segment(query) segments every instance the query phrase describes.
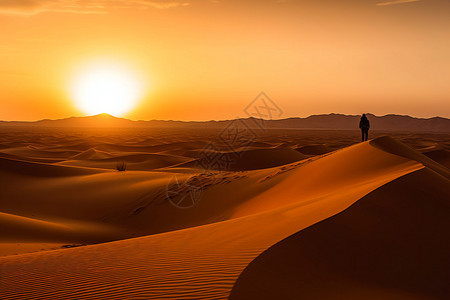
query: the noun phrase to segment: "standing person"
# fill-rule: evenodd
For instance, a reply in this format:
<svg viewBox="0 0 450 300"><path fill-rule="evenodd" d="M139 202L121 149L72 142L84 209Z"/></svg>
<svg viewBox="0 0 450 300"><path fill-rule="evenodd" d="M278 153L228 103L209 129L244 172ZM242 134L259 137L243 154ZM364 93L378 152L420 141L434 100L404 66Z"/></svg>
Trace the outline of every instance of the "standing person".
<svg viewBox="0 0 450 300"><path fill-rule="evenodd" d="M363 114L360 120L359 127L361 129L362 135L362 142L367 141L368 139L368 134L370 126L370 123L368 119L365 114Z"/></svg>

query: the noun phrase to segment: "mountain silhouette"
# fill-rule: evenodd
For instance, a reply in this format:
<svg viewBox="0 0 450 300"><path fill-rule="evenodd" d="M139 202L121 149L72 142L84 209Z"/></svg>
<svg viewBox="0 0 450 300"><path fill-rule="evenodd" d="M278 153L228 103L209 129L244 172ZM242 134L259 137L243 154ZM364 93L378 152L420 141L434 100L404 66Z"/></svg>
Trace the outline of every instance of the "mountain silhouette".
<svg viewBox="0 0 450 300"><path fill-rule="evenodd" d="M97 115L82 117L72 117L61 119L51 120L47 119L29 122L19 121L0 121L0 126L29 126L52 127L87 127L100 128L104 127L123 128L147 128L170 127L205 128L222 128L228 126L233 122L239 121L241 125L251 128L258 128L262 123L266 129L302 129L357 130L360 117L359 115L330 114L314 115L304 118L297 117L274 120L265 120L263 124L262 120L254 118L244 118L233 120L211 121L183 121L163 120L137 121L115 117L105 113ZM367 114L373 130L394 131L444 132L450 132L450 119L440 117L426 118L417 118L405 115L399 115L391 114L383 116L376 116L372 114Z"/></svg>

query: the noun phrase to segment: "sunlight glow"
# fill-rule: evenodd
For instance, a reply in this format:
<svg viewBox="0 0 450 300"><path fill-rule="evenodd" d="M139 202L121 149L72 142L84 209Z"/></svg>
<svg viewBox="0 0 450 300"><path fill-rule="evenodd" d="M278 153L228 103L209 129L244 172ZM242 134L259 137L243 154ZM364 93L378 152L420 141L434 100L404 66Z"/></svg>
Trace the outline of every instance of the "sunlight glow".
<svg viewBox="0 0 450 300"><path fill-rule="evenodd" d="M126 68L117 64L97 64L91 65L87 68L83 69L75 78L71 86L71 95L77 106L81 110L85 113L90 115L106 113L116 116L120 116L135 108L142 94L142 87L139 80L135 74Z"/></svg>

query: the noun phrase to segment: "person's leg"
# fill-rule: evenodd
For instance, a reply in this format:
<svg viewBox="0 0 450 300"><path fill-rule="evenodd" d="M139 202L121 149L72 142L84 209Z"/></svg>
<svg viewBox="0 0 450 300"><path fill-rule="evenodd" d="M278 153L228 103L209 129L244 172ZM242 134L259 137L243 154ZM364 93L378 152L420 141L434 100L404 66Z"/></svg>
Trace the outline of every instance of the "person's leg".
<svg viewBox="0 0 450 300"><path fill-rule="evenodd" d="M368 138L369 129L366 129L366 138L365 136L367 142Z"/></svg>
<svg viewBox="0 0 450 300"><path fill-rule="evenodd" d="M364 137L365 135L364 130L365 129L361 128L362 140L363 143L364 141Z"/></svg>

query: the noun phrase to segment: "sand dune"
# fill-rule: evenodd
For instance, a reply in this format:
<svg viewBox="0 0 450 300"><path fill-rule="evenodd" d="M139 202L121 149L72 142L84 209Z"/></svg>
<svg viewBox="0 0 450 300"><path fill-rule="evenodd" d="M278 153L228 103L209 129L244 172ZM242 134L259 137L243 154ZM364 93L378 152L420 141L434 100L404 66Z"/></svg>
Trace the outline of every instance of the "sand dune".
<svg viewBox="0 0 450 300"><path fill-rule="evenodd" d="M140 153L108 155L109 157L99 158L106 154L99 155L98 151L95 154L91 152L87 155L84 151L81 156L74 157L70 160L66 160L58 164L63 165L108 169L116 169L117 164L123 163L123 162L127 164L127 170L140 170L145 171L177 165L181 164L187 161L191 161L192 159L184 157L169 155L158 154Z"/></svg>
<svg viewBox="0 0 450 300"><path fill-rule="evenodd" d="M336 136L332 142L317 141L301 145L293 137L286 140L270 136L243 151L235 153L234 166L227 171L202 169L194 159L203 149L205 136L186 138L187 142L175 142L165 132L151 139L140 135L120 138L102 133L97 142L90 138L55 135L43 138L46 144L24 152L2 151L5 158L0 158L0 234L0 254L40 252L0 257L0 299L226 299L230 294L235 299L339 299L336 295L346 299L442 299L437 289L443 285L450 265L445 255L448 246L439 244L448 228L449 188L448 170L443 164L449 159L445 147L423 154L387 136L336 150ZM35 162L37 150L47 158L53 151L62 161L55 163ZM112 171L117 161L128 161L128 172ZM300 148L306 149L309 154L298 152Z"/></svg>
<svg viewBox="0 0 450 300"><path fill-rule="evenodd" d="M248 292L254 285L264 281L251 272L265 254L285 242L277 243L289 236L311 230L344 214L349 216L348 226L365 226L375 233L367 237L372 245L393 240L402 229L392 231L387 237L380 233L391 225L402 222L401 215L405 201L393 212L380 216L386 225L369 222L379 220L354 211L354 205L362 205L367 213L379 213L377 209L365 204L367 199L389 201L396 198L398 192L417 184L417 180L433 184L426 190L437 191L424 196L432 198L442 216L449 216L441 202L448 194L448 180L441 174L446 169L432 161L424 160L420 154L388 138L383 138L370 143L358 144L329 154L276 167L259 169L242 173L228 172L213 175L203 174L143 172L112 172L64 178L56 184L42 182L33 194L43 193L49 188L58 195L77 192L79 197L65 198L64 205L57 206L58 197L38 200L46 207L53 207L52 215L68 219L89 222L101 220L103 224L140 235L147 233L168 232L131 239L83 247L0 258L2 276L1 297L7 299L128 299L133 298L156 299L222 299L227 298L240 274L245 269L231 296L249 300ZM387 290L376 274L366 278L363 284L344 278L343 295L356 295L355 299L382 296L400 299L412 293L417 298L435 296L429 279L421 285L415 282L416 289L412 288L410 281L398 281L397 293ZM201 198L195 207L188 210L177 209L160 193L173 175L204 187ZM360 235L355 234L340 251L358 251ZM340 232L341 226L332 231L307 237L312 241ZM330 299L330 293L343 292L327 285L323 290L323 299ZM319 256L322 252L311 248L310 253L317 253L317 259L334 259L332 255ZM319 268L325 277L334 274L331 263L327 269ZM18 212L20 208L3 204L2 211ZM274 296L278 289L276 280L271 290L269 284L267 294ZM316 288L305 289L305 294L315 296ZM431 226L422 228L422 237L430 233ZM292 288L292 298L301 295L298 289ZM89 214L80 202L80 197L89 206ZM411 260L403 260L404 265L415 268ZM294 277L306 275L296 269L292 273ZM296 247L288 245L288 252L294 254ZM401 254L392 247L394 258ZM377 253L374 249L369 255L379 258ZM278 261L280 256L276 255L268 261ZM411 190L409 198L420 194ZM420 206L420 201L412 199L412 204ZM408 243L413 240L408 235L403 242ZM390 187L399 181L402 187ZM41 211L38 219L44 218L45 212ZM410 221L406 208L405 222ZM350 265L346 272L355 272ZM309 279L317 285L322 281ZM24 199L17 192L16 199ZM428 216L434 211L424 210ZM389 207L389 202L378 202ZM142 198L144 192L151 196ZM89 196L84 191L95 193ZM34 208L27 213L36 212ZM96 193L89 186L95 187Z"/></svg>
<svg viewBox="0 0 450 300"><path fill-rule="evenodd" d="M205 146L205 142L176 142L168 143L153 145L143 145L139 142L131 144L126 144L106 143L96 146L100 149L105 151L122 152L146 152L157 153L167 151L168 149L177 150L183 150L183 151L191 149L200 149Z"/></svg>
<svg viewBox="0 0 450 300"><path fill-rule="evenodd" d="M84 168L67 167L35 162L30 162L18 160L9 159L5 158L0 158L0 172L6 175L10 173L13 174L20 174L28 176L45 177L56 177L77 176L97 173L100 172L92 169Z"/></svg>
<svg viewBox="0 0 450 300"><path fill-rule="evenodd" d="M12 154L18 156L36 158L63 158L72 155L76 153L76 151L72 150L60 151L52 150L54 151L47 150L43 150L36 147L28 146L24 147L22 147L3 149L2 151L3 153Z"/></svg>
<svg viewBox="0 0 450 300"><path fill-rule="evenodd" d="M236 162L231 164L231 169L236 170L244 170L261 169L274 167L283 165L302 160L308 157L298 153L294 150L288 147L279 147L271 149L264 149L250 150L236 153L240 156Z"/></svg>
<svg viewBox="0 0 450 300"><path fill-rule="evenodd" d="M441 165L440 164L419 152L415 151L411 148L387 136L384 137L379 138L370 142L373 146L381 149L384 151L413 160L415 160L421 163L425 166L445 177L450 180L450 173L449 169Z"/></svg>
<svg viewBox="0 0 450 300"><path fill-rule="evenodd" d="M403 176L384 185L373 191L344 211L295 234L271 247L254 260L239 277L233 289L230 299L447 299L450 292L448 281L450 277L450 246L448 242L448 228L450 228L450 195L449 182L430 170L422 169Z"/></svg>
<svg viewBox="0 0 450 300"><path fill-rule="evenodd" d="M14 242L18 242L73 243L108 241L114 240L123 237L118 232L117 228L112 227L108 227L99 223L77 222L53 222L30 218L15 215L0 213L0 241L9 243Z"/></svg>
<svg viewBox="0 0 450 300"><path fill-rule="evenodd" d="M78 153L70 158L70 159L75 160L97 159L104 159L113 157L113 155L107 152L97 150L94 148L90 148L90 149L83 151L80 153Z"/></svg>
<svg viewBox="0 0 450 300"><path fill-rule="evenodd" d="M294 149L301 153L308 155L320 155L328 153L334 151L331 148L323 145L307 145L309 146L304 146Z"/></svg>
<svg viewBox="0 0 450 300"><path fill-rule="evenodd" d="M51 163L60 162L64 160L62 159L54 158L50 158L30 157L25 157L17 155L6 153L4 153L0 152L0 158L3 158L15 160L24 160L32 162L47 163Z"/></svg>
<svg viewBox="0 0 450 300"><path fill-rule="evenodd" d="M438 150L433 150L425 152L423 154L430 158L436 162L437 162L443 166L450 168L450 151L442 149L436 149Z"/></svg>
<svg viewBox="0 0 450 300"><path fill-rule="evenodd" d="M197 160L184 164L179 165L179 167L201 167L212 170L220 170L243 171L261 169L270 168L287 164L305 159L308 157L288 147L275 147L277 148L259 149L249 149L242 151L215 151L217 150L200 151L192 154L198 156ZM211 158L215 158L216 156L220 160L216 163L211 163Z"/></svg>

